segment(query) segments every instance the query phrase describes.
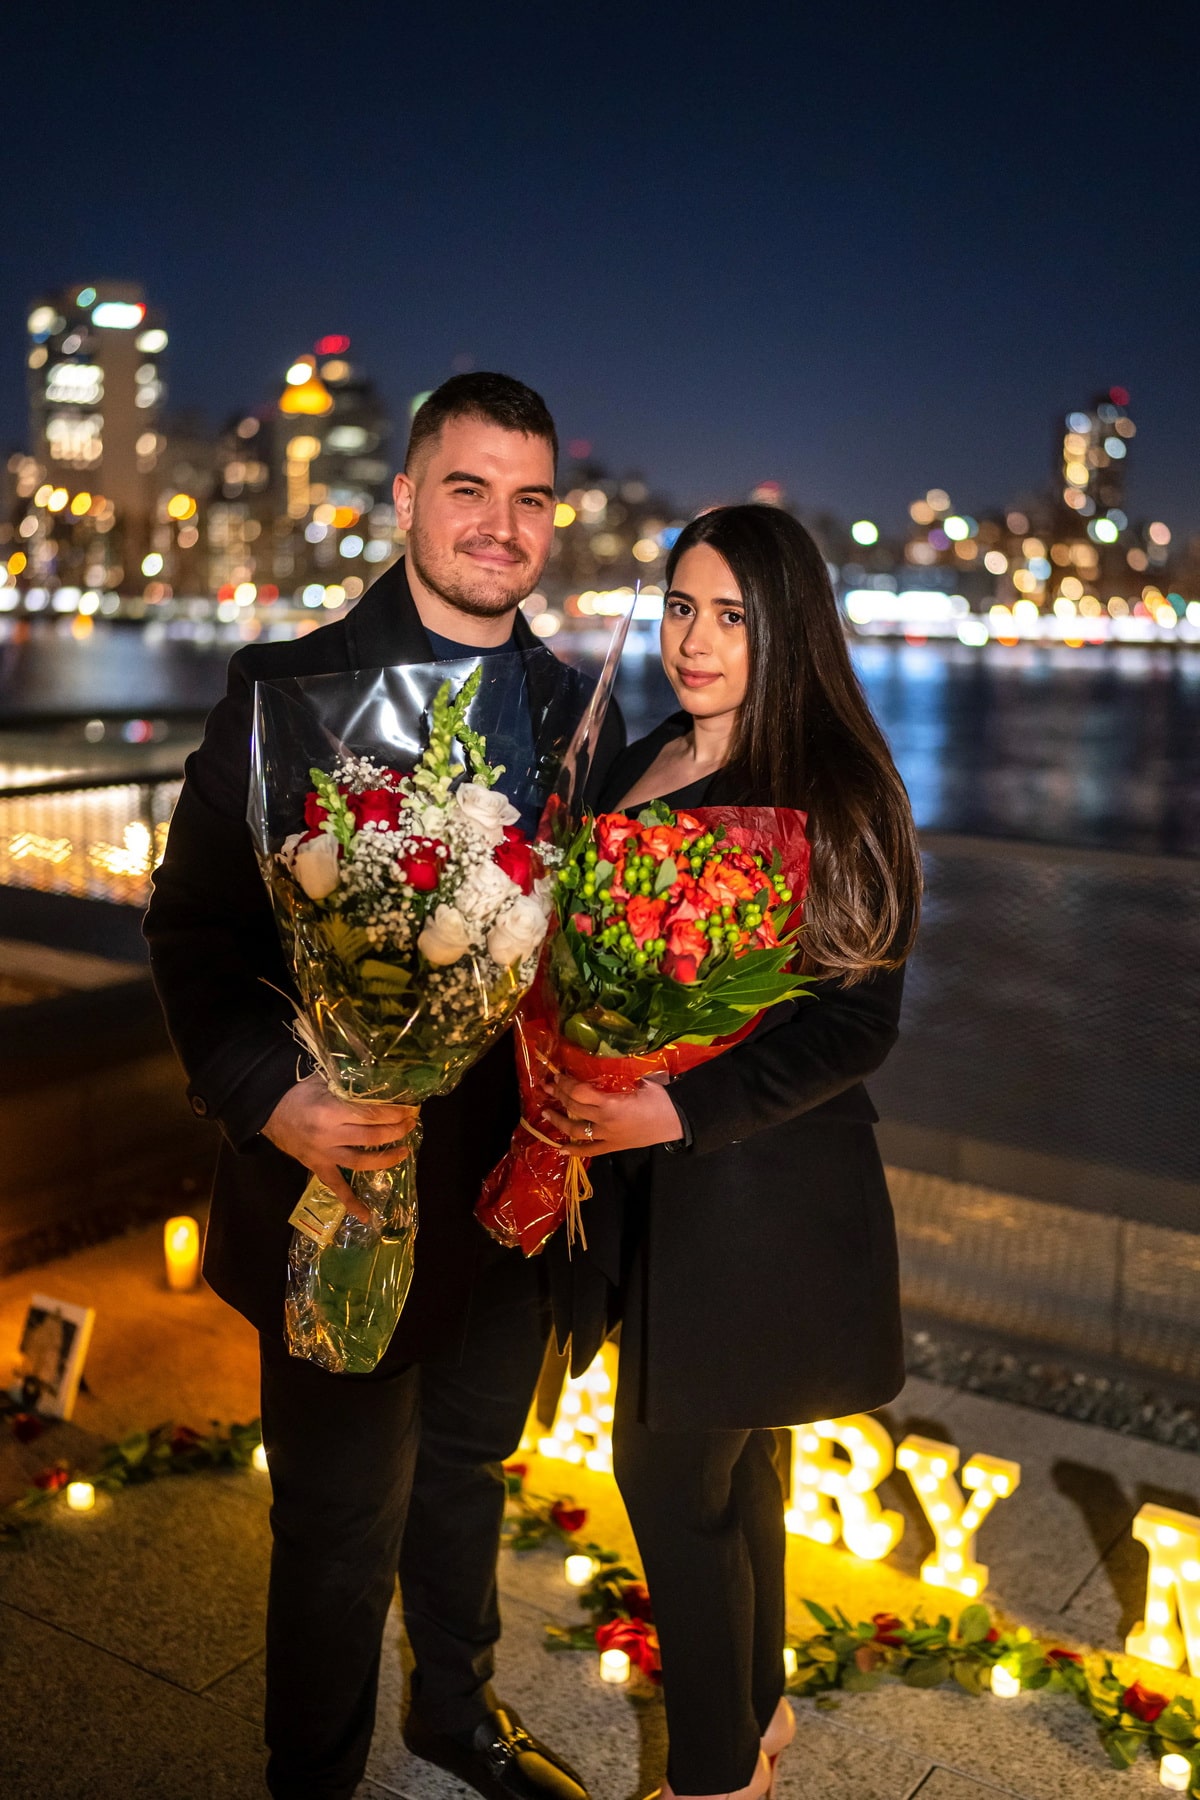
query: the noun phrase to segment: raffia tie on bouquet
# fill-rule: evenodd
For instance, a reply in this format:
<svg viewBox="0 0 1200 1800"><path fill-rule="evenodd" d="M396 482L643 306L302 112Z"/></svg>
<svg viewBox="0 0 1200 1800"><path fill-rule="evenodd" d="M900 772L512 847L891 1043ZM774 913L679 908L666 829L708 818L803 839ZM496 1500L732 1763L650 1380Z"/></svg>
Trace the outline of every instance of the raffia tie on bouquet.
<svg viewBox="0 0 1200 1800"><path fill-rule="evenodd" d="M567 1166L564 1178L563 1192L565 1205L564 1221L566 1228L569 1254L577 1238L585 1253L588 1247L582 1215L582 1204L592 1197L594 1189L587 1171L587 1159L571 1150L567 1155ZM519 1125L540 1142L557 1151L566 1151L566 1146L545 1134L522 1115Z"/></svg>

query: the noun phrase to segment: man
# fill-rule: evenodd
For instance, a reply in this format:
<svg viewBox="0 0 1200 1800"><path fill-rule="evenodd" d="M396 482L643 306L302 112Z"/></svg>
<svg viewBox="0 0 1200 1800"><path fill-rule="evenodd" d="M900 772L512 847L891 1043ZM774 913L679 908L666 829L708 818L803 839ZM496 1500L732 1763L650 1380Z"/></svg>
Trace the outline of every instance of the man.
<svg viewBox="0 0 1200 1800"><path fill-rule="evenodd" d="M518 606L540 579L554 534L556 431L542 400L509 377L478 372L448 380L417 412L394 498L407 556L381 577L349 616L295 642L243 648L231 660L227 695L210 717L202 747L191 757L145 925L153 973L195 1111L223 1128L203 1264L209 1283L260 1330L263 1432L271 1467L273 1544L267 1620L267 1785L277 1800L350 1797L365 1769L372 1734L383 1626L399 1569L407 1633L416 1660L404 1737L411 1750L500 1800L587 1800L580 1778L495 1699L489 1684L499 1626L495 1572L505 1488L499 1464L516 1449L542 1358L546 1326L537 1265L492 1244L472 1217L482 1178L506 1148L519 1115L511 1041L503 1039L448 1096L425 1103L418 1167L421 1219L413 1289L388 1352L371 1376L334 1375L287 1354L282 1331L290 1213L311 1169L338 1192L349 1192L338 1170L391 1167L412 1115L403 1105L353 1106L329 1094L318 1074L299 1079L289 1005L276 990L291 987L245 818L254 681L535 648ZM614 713L598 765L618 749L622 734Z"/></svg>

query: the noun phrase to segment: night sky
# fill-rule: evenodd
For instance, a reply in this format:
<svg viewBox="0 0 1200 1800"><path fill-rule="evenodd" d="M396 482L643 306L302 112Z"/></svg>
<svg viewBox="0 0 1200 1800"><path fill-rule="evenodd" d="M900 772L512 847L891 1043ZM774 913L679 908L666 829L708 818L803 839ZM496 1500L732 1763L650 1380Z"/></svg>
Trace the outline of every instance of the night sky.
<svg viewBox="0 0 1200 1800"><path fill-rule="evenodd" d="M1014 499L1045 481L1055 415L1114 382L1128 386L1139 431L1130 461L1130 513L1200 530L1200 399L1197 10L1190 5L824 6L262 5L68 4L3 9L5 223L0 238L0 447L25 444L23 322L29 298L60 283L135 278L167 313L171 405L204 407L213 422L278 394L286 365L321 333L344 332L401 417L409 396L468 364L518 373L546 394L566 439L587 438L617 472L637 468L684 505L740 497L759 479L779 479L796 503L899 526L909 499L937 484L970 511Z"/></svg>

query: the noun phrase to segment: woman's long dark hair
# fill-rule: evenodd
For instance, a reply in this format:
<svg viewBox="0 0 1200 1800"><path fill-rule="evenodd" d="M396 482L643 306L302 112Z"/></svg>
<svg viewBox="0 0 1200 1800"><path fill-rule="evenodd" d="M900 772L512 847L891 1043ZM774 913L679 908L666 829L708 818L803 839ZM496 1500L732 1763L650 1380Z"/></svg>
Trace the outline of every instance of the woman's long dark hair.
<svg viewBox="0 0 1200 1800"><path fill-rule="evenodd" d="M669 591L682 556L705 543L725 560L745 602L749 657L748 686L731 745L730 768L757 802L805 808L812 852L804 935L806 967L850 986L876 969L897 967L910 952L916 930L922 884L920 854L906 791L852 666L842 623L823 556L806 530L789 514L771 506L748 504L714 508L691 521L676 540L665 568Z"/></svg>

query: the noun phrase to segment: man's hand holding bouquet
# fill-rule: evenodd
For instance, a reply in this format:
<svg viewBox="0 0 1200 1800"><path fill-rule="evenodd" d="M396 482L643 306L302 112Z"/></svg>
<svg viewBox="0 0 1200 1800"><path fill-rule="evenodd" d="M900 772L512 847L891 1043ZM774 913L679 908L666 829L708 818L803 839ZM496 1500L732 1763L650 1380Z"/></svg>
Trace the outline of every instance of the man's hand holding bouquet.
<svg viewBox="0 0 1200 1800"><path fill-rule="evenodd" d="M708 808L676 813L657 801L633 817L616 813L586 818L558 854L554 883L555 919L538 976L516 1019L523 1116L512 1149L486 1182L477 1215L497 1240L535 1255L565 1218L572 1234L584 1227L579 1208L590 1193L585 1157L680 1135L662 1124L670 1105L659 1085L728 1049L749 1032L767 1007L803 997L811 977L793 975L808 862L804 813L784 808ZM631 1132L631 1108L606 1106L606 1096L641 1094Z"/></svg>
<svg viewBox="0 0 1200 1800"><path fill-rule="evenodd" d="M285 1306L291 1351L336 1372L364 1372L375 1366L390 1340L411 1283L417 1219L414 1165L421 1129L412 1108L451 1089L505 1029L535 972L550 910L550 886L535 848L518 826L519 811L496 785L505 769L489 762L486 739L467 722L482 676L478 666L458 689L445 679L432 696L425 747L408 773L340 744L328 769L310 765L302 796L294 777L298 745L287 741L295 723L277 698L264 695L259 716L260 820L303 811L303 831L260 830L260 861L298 993L296 1033L330 1095L362 1107L363 1129L353 1163L314 1173L295 1211ZM376 708L385 726L396 695ZM407 723L410 743L421 719Z"/></svg>

